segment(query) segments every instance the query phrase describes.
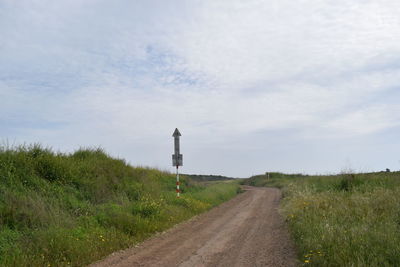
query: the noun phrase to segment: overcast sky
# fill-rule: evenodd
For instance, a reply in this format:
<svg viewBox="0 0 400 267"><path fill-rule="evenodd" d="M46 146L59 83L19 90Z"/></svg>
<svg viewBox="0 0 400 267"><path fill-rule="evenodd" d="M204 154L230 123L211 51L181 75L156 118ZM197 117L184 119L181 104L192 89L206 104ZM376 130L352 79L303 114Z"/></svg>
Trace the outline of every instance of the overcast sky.
<svg viewBox="0 0 400 267"><path fill-rule="evenodd" d="M82 147L102 147L113 156L124 158L133 165L149 166L172 171L173 133L176 126L181 132L181 152L184 156L183 173L217 174L241 177L272 171L314 173L336 173L349 168L357 171L400 170L400 1L394 0L186 0L57 0L0 0L0 138L3 143L17 144L38 142L64 152L69 152Z"/></svg>

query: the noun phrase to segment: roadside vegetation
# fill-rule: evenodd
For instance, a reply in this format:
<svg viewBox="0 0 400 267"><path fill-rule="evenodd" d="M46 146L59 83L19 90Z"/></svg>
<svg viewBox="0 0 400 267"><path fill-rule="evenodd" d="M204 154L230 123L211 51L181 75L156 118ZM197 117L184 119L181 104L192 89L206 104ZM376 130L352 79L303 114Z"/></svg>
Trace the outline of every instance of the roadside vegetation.
<svg viewBox="0 0 400 267"><path fill-rule="evenodd" d="M243 182L250 185L278 187L282 189L284 197L281 210L289 225L293 237L297 245L300 260L304 265L311 266L400 266L400 172L381 172L377 173L358 174L348 173L332 176L320 176L286 175L278 173L270 173L269 178L265 175L255 176Z"/></svg>
<svg viewBox="0 0 400 267"><path fill-rule="evenodd" d="M219 175L204 175L186 174L181 174L183 175L186 177L187 177L194 181L202 182L206 182L223 181L227 181L237 179L237 178L228 177Z"/></svg>
<svg viewBox="0 0 400 267"><path fill-rule="evenodd" d="M71 154L57 153L38 145L14 148L0 147L0 266L82 266L98 260L115 251L129 247L158 232L163 231L178 223L207 210L235 196L240 190L237 182L213 183L206 186L183 177L181 181L182 197L177 200L175 190L175 176L170 173L148 168L130 166L124 160L111 158L101 149L81 149Z"/></svg>

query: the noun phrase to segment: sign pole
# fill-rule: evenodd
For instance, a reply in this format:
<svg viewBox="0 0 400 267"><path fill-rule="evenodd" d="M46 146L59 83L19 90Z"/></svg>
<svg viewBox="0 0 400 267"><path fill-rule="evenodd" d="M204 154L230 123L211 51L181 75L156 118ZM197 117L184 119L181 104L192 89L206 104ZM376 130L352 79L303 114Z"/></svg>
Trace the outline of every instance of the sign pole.
<svg viewBox="0 0 400 267"><path fill-rule="evenodd" d="M177 198L180 198L180 188L179 175L178 166L176 166L176 186Z"/></svg>
<svg viewBox="0 0 400 267"><path fill-rule="evenodd" d="M183 156L184 155L180 154L180 141L179 139L181 135L178 129L176 128L172 136L174 137L174 153L172 156L172 165L175 166L176 166L176 188L177 198L181 197L180 196L180 190L179 171L179 166L183 166Z"/></svg>

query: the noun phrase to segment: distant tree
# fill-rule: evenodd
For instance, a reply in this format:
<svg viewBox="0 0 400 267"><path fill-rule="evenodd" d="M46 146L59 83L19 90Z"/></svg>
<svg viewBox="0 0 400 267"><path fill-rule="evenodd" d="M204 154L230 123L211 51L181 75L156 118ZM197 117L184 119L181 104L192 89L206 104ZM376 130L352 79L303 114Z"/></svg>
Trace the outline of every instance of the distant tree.
<svg viewBox="0 0 400 267"><path fill-rule="evenodd" d="M386 172L390 172L390 169L388 168L386 168Z"/></svg>

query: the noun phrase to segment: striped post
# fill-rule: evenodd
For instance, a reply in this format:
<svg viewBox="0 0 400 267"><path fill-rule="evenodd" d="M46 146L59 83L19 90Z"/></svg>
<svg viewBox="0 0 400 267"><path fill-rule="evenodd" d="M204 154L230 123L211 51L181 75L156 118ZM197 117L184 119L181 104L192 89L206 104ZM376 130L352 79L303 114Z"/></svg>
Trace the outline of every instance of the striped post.
<svg viewBox="0 0 400 267"><path fill-rule="evenodd" d="M180 186L179 177L178 164L176 167L176 178L177 176L176 181L176 186L177 198L180 198Z"/></svg>
<svg viewBox="0 0 400 267"><path fill-rule="evenodd" d="M180 148L179 139L181 135L181 134L177 128L176 128L172 136L174 137L174 152L175 152L172 156L172 166L176 166L176 188L177 198L181 197L180 196L180 191L179 172L179 166L183 166L183 156L184 155L180 154Z"/></svg>

